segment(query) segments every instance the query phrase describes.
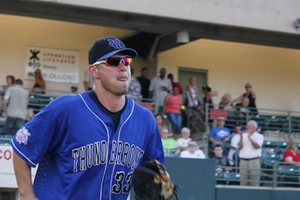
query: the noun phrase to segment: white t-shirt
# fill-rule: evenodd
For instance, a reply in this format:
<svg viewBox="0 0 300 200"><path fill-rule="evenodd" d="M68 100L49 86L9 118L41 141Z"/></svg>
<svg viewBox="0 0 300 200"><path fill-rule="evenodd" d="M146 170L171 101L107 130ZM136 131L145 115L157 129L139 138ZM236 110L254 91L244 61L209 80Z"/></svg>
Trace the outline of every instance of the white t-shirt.
<svg viewBox="0 0 300 200"><path fill-rule="evenodd" d="M191 158L202 159L206 158L206 157L202 150L199 149L197 150L192 154L187 150L181 152L180 155L181 158Z"/></svg>
<svg viewBox="0 0 300 200"><path fill-rule="evenodd" d="M182 147L187 147L188 146L188 142L189 142L193 139L189 138L185 139L183 138L179 138L178 140L177 138L177 141L176 145Z"/></svg>
<svg viewBox="0 0 300 200"><path fill-rule="evenodd" d="M231 139L230 145L231 147L238 148L238 144L240 140L240 134L234 134L232 138ZM231 165L235 164L234 163L233 160L233 155L236 151L232 148L230 148L228 155L228 159Z"/></svg>
<svg viewBox="0 0 300 200"><path fill-rule="evenodd" d="M153 95L152 99L156 99L158 107L159 106L163 106L165 97L167 96L168 92L164 90L162 90L162 86L163 86L167 87L170 92L172 91L172 85L170 79L165 77L166 78L161 79L160 77L155 77L150 81L149 91L153 91Z"/></svg>
<svg viewBox="0 0 300 200"><path fill-rule="evenodd" d="M265 137L257 132L254 132L251 136L250 138L257 143L260 147L261 148L256 149L254 147L248 138L248 133L243 133L242 137L243 141L243 148L241 149L240 150L239 154L240 158L251 159L249 158L261 157L262 151L262 147L264 138Z"/></svg>

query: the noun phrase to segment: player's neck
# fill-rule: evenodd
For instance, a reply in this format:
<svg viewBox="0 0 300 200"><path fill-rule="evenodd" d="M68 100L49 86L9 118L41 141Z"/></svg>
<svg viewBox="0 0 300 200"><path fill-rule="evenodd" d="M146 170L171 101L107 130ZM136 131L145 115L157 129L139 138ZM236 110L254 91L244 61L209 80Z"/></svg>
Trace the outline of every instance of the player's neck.
<svg viewBox="0 0 300 200"><path fill-rule="evenodd" d="M98 99L105 108L112 112L116 112L120 110L124 107L125 103L125 95L119 96L115 95L111 93L109 93L104 90L100 90L95 88L94 90L96 94Z"/></svg>

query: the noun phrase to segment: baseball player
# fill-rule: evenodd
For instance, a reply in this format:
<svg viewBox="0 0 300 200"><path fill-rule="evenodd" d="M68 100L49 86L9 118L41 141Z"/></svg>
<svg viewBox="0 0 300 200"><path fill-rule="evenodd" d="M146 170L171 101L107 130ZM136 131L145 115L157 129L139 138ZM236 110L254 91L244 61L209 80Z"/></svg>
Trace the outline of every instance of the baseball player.
<svg viewBox="0 0 300 200"><path fill-rule="evenodd" d="M64 199L68 200L75 199L97 199L104 200L113 199L124 200L128 197L132 184L133 169L151 159L156 159L160 162L164 163L163 150L160 135L153 115L147 110L141 107L125 96L129 86L131 76L130 71L130 64L137 55L137 51L126 47L119 39L112 37L105 37L96 41L89 50L89 65L88 69L94 79L94 89L77 95L63 96L54 100L16 133L11 142L14 153L13 162L21 200L28 199ZM33 186L31 180L31 167L38 167Z"/></svg>

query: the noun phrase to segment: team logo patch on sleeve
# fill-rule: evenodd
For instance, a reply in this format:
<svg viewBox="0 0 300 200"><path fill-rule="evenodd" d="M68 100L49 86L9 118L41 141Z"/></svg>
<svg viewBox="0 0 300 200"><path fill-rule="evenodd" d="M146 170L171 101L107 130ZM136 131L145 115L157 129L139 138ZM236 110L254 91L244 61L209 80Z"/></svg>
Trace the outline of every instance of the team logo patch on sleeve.
<svg viewBox="0 0 300 200"><path fill-rule="evenodd" d="M24 143L22 144L27 145L28 140L28 136L30 136L31 135L25 127L21 128L23 129L19 129L17 133L15 139L16 137L16 141L20 144Z"/></svg>

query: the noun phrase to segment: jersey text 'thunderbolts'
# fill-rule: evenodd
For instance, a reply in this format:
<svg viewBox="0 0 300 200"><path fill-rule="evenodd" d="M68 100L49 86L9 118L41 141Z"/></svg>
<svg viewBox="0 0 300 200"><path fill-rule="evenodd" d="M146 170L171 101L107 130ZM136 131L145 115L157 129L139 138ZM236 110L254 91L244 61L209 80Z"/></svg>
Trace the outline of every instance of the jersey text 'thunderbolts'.
<svg viewBox="0 0 300 200"><path fill-rule="evenodd" d="M82 171L97 165L104 164L109 160L109 164L115 164L130 167L133 169L137 167L138 164L144 153L145 152L138 147L133 144L131 146L129 143L120 141L118 143L114 139L112 142L111 154L108 154L107 141L103 140L103 141L96 142L88 145L73 149L72 152L72 156L74 160L73 171L75 172ZM110 158L107 156L110 155Z"/></svg>

